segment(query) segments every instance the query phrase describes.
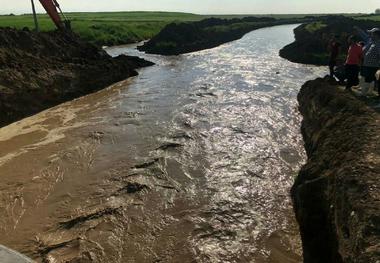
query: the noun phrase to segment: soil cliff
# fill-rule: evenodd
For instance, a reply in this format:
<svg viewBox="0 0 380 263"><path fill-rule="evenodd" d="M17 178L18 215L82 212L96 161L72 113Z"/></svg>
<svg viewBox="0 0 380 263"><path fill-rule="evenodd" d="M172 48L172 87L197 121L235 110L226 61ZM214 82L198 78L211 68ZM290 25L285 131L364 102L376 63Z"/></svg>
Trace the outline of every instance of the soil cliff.
<svg viewBox="0 0 380 263"><path fill-rule="evenodd" d="M224 19L214 18L206 19L201 21L193 22L172 23L168 25L157 35L143 45L139 47L139 50L152 54L171 55L176 55L193 52L216 47L222 44L242 38L243 36L251 31L261 28L278 25L302 23L307 21L311 21L315 20L315 17L308 17L297 19L277 19L269 17L248 17L240 19Z"/></svg>
<svg viewBox="0 0 380 263"><path fill-rule="evenodd" d="M349 36L356 33L353 27L358 26L364 30L373 28L374 27L380 27L380 22L376 21L354 19L343 16L327 16L318 18L317 21L310 23L305 23L301 25L294 30L295 36L295 42L292 43L283 48L280 52L280 56L293 62L306 64L323 65L327 65L329 61L328 46L330 40L332 36L336 36L341 45L341 56L340 58L342 63L345 58L348 48L347 40Z"/></svg>
<svg viewBox="0 0 380 263"><path fill-rule="evenodd" d="M123 80L129 77L138 75L135 69L153 64L135 57L120 56L113 59L102 50L81 40L75 34L64 34L59 32L37 33L26 30L17 30L3 27L0 31L0 127L63 102L98 90L116 82Z"/></svg>
<svg viewBox="0 0 380 263"><path fill-rule="evenodd" d="M302 131L304 137L308 160L307 164L301 170L292 189L292 196L297 219L299 223L304 249L304 262L309 263L332 262L330 263L348 262L363 263L380 262L380 132L380 115L354 96L328 83L327 79L319 79L305 83L299 95L300 110L303 116Z"/></svg>

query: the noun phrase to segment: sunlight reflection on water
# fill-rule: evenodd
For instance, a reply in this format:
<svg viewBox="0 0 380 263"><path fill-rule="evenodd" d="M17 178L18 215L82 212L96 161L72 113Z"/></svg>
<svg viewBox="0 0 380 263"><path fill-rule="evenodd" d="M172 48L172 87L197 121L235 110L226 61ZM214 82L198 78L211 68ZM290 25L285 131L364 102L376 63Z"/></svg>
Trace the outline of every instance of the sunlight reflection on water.
<svg viewBox="0 0 380 263"><path fill-rule="evenodd" d="M183 123L188 123L190 127L189 131L197 142L186 145L185 150L188 154L181 156L181 162L190 165L188 158L193 154L201 152L206 180L201 190L211 197L210 204L193 217L198 224L198 230L192 241L200 260L243 262L248 258L254 262L253 255L264 258L268 256L266 241L275 233L280 232L282 243L297 243L297 228L294 224L289 191L295 174L305 160L302 139L300 133L300 117L297 111L296 95L305 80L321 76L326 73L324 68L300 65L288 62L278 56L279 49L293 41L292 25L257 30L247 35L242 39L211 50L207 50L174 58L162 58L158 56L146 56L174 72L175 83L161 83L162 86L172 85L168 88L179 89L180 101L187 101L189 94L198 94L191 102L187 102L175 111L175 115L167 127L171 130L183 130ZM183 73L188 78L182 83L177 82L182 80Z"/></svg>

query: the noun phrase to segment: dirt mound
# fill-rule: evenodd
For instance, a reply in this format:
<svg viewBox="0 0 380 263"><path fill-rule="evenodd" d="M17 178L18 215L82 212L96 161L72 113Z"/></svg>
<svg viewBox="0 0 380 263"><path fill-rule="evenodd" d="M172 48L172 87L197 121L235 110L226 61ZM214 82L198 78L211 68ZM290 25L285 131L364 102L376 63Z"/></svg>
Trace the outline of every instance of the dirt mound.
<svg viewBox="0 0 380 263"><path fill-rule="evenodd" d="M268 17L247 17L240 19L223 19L211 18L196 22L176 23L172 23L168 25L156 36L139 48L139 50L154 54L169 55L177 55L216 47L224 43L239 39L249 32L260 28L284 24L299 23L315 19L311 17L302 19L276 19Z"/></svg>
<svg viewBox="0 0 380 263"><path fill-rule="evenodd" d="M31 32L27 30L22 31L3 27L0 31L0 127L63 102L98 90L118 81L137 75L136 68L152 65L150 62L134 57L120 56L113 59L102 50L81 40L75 35L64 34L60 32L40 33Z"/></svg>
<svg viewBox="0 0 380 263"><path fill-rule="evenodd" d="M380 170L380 133L380 115L354 96L329 83L327 79L318 79L306 83L299 94L300 110L304 118L302 128L308 159L307 163L300 172L292 190L292 194L296 214L300 227L304 251L304 263L332 262L350 262L363 263L380 261L380 182L379 178Z"/></svg>
<svg viewBox="0 0 380 263"><path fill-rule="evenodd" d="M327 52L327 47L332 35L338 36L338 40L342 45L341 59L344 60L346 52L348 48L347 40L349 36L354 33L354 26L358 26L363 29L369 29L375 27L380 27L380 22L365 20L359 20L341 16L329 16L325 17L321 17L317 22L303 24L295 29L295 42L283 48L280 52L280 56L293 62L306 64L323 65L327 65L329 61L329 56Z"/></svg>

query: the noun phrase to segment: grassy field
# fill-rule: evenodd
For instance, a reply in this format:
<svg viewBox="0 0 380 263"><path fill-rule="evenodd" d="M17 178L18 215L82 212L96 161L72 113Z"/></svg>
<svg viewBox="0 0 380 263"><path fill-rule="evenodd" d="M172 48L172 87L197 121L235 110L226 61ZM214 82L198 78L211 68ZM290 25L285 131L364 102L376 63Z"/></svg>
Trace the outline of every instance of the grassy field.
<svg viewBox="0 0 380 263"><path fill-rule="evenodd" d="M312 33L323 28L327 26L327 25L321 22L314 22L309 24L308 24L305 29L309 32Z"/></svg>
<svg viewBox="0 0 380 263"><path fill-rule="evenodd" d="M379 21L380 21L380 15L367 15L369 16L365 16L357 17L356 19L370 20Z"/></svg>
<svg viewBox="0 0 380 263"><path fill-rule="evenodd" d="M200 15L188 13L156 12L109 12L105 13L66 13L67 17L72 21L72 29L84 39L98 45L112 45L136 42L148 39L157 34L163 27L169 23L177 21L196 21L211 17L226 18L242 18L250 15L219 15L215 16L207 15ZM33 19L31 15L0 16L0 17L0 27L12 27L20 29L27 27L30 29L34 28ZM47 31L56 29L47 15L41 15L38 16L41 31ZM299 14L297 15L264 15L276 18L301 18L307 16Z"/></svg>
<svg viewBox="0 0 380 263"><path fill-rule="evenodd" d="M72 29L84 39L99 45L110 45L135 42L151 38L156 34L166 25L174 21L194 21L203 19L204 17L199 15L184 13L152 12L115 12L111 13L66 13L67 17L72 21ZM16 16L0 16L0 27L12 27L20 29L27 27L33 30L34 26L32 15L18 15ZM39 23L41 31L48 31L56 29L47 15L38 15Z"/></svg>
<svg viewBox="0 0 380 263"><path fill-rule="evenodd" d="M163 27L172 22L183 22L198 21L206 18L213 17L224 18L228 19L245 17L247 15L220 15L216 16L206 15L200 15L188 13L162 12L100 12L96 13L66 13L66 16L71 20L73 30L84 39L98 45L112 45L138 42L144 40L149 39L158 33ZM11 27L19 29L26 27L30 29L34 28L33 16L29 14L27 15L5 16L7 15L0 16L0 27ZM50 31L56 28L47 15L41 13L38 18L41 31Z"/></svg>

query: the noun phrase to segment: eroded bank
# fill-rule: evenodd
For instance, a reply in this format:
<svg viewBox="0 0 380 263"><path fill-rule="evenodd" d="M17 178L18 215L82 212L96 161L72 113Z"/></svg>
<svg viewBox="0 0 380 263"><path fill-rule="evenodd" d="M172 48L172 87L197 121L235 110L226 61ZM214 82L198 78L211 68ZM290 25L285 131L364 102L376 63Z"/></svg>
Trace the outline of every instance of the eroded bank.
<svg viewBox="0 0 380 263"><path fill-rule="evenodd" d="M75 34L65 34L61 32L38 33L25 30L18 30L7 28L1 28L0 34L0 127L34 114L63 102L94 92L115 83L137 75L136 69L152 65L152 63L136 57L120 56L112 59L107 53L93 45L81 40Z"/></svg>
<svg viewBox="0 0 380 263"><path fill-rule="evenodd" d="M176 57L168 57L144 55L131 48L119 47L107 51L114 55L125 53L143 56L158 65L143 69L139 76L99 92L64 104L0 129L0 153L1 195L0 205L5 212L1 214L0 242L39 261L55 260L105 262L124 262L128 260L139 262L161 261L166 262L246 262L251 259L261 262L301 262L301 253L298 229L294 219L289 191L295 175L305 160L302 138L299 132L300 118L297 109L297 93L305 78L316 78L324 73L324 69L290 63L278 56L279 49L293 40L293 26L281 26L254 31L241 39L214 49Z"/></svg>
<svg viewBox="0 0 380 263"><path fill-rule="evenodd" d="M338 86L329 84L328 80L319 79L305 83L298 97L301 112L303 116L302 130L309 162L301 170L292 189L292 196L303 242L304 258L304 263L331 262L355 262L359 263L376 262L380 261L380 142L380 114L351 94L342 90Z"/></svg>

